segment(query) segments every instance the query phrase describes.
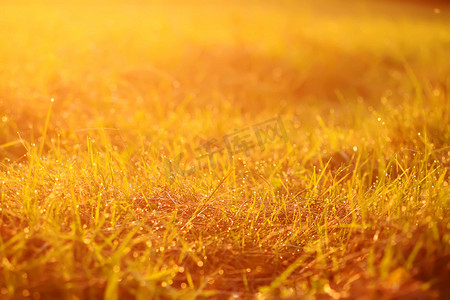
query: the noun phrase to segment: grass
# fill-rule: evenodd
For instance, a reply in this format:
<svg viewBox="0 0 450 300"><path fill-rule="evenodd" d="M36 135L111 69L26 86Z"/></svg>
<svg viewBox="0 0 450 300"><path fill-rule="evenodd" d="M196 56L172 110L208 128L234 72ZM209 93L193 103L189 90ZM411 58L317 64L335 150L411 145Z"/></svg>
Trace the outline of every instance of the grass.
<svg viewBox="0 0 450 300"><path fill-rule="evenodd" d="M51 2L3 4L0 13L0 233L0 299L189 299L193 298L322 299L428 299L449 297L450 245L449 148L450 35L449 8L389 3L352 2L338 6L321 0L313 4L259 1L219 3L206 2L136 3L56 4Z"/></svg>

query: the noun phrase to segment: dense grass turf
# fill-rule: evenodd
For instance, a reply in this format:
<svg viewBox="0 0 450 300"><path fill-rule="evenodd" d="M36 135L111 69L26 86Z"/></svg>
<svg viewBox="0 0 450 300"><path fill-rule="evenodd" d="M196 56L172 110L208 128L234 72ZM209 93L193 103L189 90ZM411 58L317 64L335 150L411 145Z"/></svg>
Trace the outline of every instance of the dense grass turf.
<svg viewBox="0 0 450 300"><path fill-rule="evenodd" d="M288 1L204 2L142 4L0 4L0 299L62 299L239 298L359 298L449 298L450 247L449 148L450 36L449 8L387 3L350 2L344 6L322 1L299 5Z"/></svg>

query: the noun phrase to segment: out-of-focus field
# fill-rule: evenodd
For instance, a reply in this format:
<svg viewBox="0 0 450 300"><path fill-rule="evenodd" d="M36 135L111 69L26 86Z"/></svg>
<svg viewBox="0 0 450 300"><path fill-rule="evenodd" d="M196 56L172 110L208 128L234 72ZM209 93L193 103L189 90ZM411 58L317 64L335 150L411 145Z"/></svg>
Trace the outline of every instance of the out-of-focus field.
<svg viewBox="0 0 450 300"><path fill-rule="evenodd" d="M0 3L0 299L183 299L200 298L315 299L426 299L450 297L450 206L448 169L450 152L450 8L438 3L434 6L401 2L321 1L299 4L294 1L222 1L121 2L71 3Z"/></svg>

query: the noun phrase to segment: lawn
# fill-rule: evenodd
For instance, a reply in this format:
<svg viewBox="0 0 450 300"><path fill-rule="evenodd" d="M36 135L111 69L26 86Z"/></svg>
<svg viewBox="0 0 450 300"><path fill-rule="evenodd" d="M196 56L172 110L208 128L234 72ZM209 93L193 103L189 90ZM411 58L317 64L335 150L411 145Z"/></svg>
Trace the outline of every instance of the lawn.
<svg viewBox="0 0 450 300"><path fill-rule="evenodd" d="M439 299L450 298L450 94L450 7L443 2L428 5L398 1L278 1L115 1L65 1L19 1L0 5L0 299L412 299Z"/></svg>

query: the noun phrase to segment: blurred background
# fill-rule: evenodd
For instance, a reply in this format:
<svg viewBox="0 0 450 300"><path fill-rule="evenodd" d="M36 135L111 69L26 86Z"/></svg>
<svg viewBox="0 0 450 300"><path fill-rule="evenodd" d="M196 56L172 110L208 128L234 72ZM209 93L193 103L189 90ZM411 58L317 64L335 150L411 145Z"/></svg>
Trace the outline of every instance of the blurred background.
<svg viewBox="0 0 450 300"><path fill-rule="evenodd" d="M278 114L287 116L292 129L316 125L316 113L327 119L338 111L343 125L350 122L352 113L344 109L358 103L367 107L376 107L388 103L410 101L419 84L429 94L447 93L450 68L447 57L450 52L449 10L448 1L289 1L198 1L100 1L34 2L28 1L2 2L0 12L0 141L2 158L16 159L25 153L17 135L31 141L37 141L43 130L44 122L52 98L54 99L50 132L69 145L84 143L86 135L96 135L90 128L111 128L110 137L117 146L133 143L140 134L156 142L222 136L232 128L240 128Z"/></svg>

